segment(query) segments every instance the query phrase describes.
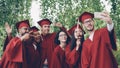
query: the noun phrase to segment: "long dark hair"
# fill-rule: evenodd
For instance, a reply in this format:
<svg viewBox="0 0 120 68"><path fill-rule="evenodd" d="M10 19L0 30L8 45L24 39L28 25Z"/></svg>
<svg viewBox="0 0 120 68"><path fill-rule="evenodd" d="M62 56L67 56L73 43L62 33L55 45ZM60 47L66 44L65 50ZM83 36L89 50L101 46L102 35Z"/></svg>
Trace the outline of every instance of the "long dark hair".
<svg viewBox="0 0 120 68"><path fill-rule="evenodd" d="M74 32L73 30L72 36L71 40L72 38L70 48L71 52L76 46L76 40L78 39L75 39ZM84 35L82 35L81 42L79 49L79 52L83 51L82 50L82 45L84 41Z"/></svg>
<svg viewBox="0 0 120 68"><path fill-rule="evenodd" d="M71 39L70 38L67 32L63 30L59 30L61 31L57 32L56 36L54 40L54 43L58 45L60 44L60 41L58 40L60 32L64 32L67 36L67 39L66 44L68 44Z"/></svg>

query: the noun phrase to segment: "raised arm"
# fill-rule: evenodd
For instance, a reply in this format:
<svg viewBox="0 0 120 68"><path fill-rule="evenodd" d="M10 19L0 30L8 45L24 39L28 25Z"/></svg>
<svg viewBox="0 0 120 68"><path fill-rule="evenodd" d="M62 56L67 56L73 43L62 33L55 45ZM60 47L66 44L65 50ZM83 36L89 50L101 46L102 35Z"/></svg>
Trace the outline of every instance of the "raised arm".
<svg viewBox="0 0 120 68"><path fill-rule="evenodd" d="M5 51L7 45L13 37L12 36L12 28L6 21L5 26L5 28L7 35L4 42L3 51Z"/></svg>
<svg viewBox="0 0 120 68"><path fill-rule="evenodd" d="M114 50L117 50L116 39L114 31L114 24L111 17L110 16L108 12L103 12L103 15L104 17L100 19L104 21L107 23L107 29L109 32L110 41L112 46L113 51Z"/></svg>

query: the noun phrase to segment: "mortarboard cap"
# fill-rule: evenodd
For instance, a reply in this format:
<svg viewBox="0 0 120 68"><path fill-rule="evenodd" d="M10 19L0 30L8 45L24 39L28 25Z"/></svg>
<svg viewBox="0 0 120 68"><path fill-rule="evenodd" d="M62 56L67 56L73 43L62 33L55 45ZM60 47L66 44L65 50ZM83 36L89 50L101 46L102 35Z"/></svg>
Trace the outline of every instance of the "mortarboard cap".
<svg viewBox="0 0 120 68"><path fill-rule="evenodd" d="M76 28L78 28L82 29L82 30L85 34L85 31L83 29L80 25L81 24L75 24L73 27L68 30L68 32L71 36L72 34Z"/></svg>
<svg viewBox="0 0 120 68"><path fill-rule="evenodd" d="M33 26L29 29L34 32L36 32L40 30L35 26Z"/></svg>
<svg viewBox="0 0 120 68"><path fill-rule="evenodd" d="M50 25L52 22L48 19L43 19L39 21L38 20L38 24L41 26L45 25L46 24Z"/></svg>
<svg viewBox="0 0 120 68"><path fill-rule="evenodd" d="M30 27L29 20L22 20L24 21L20 21L16 23L16 26L17 30L23 27Z"/></svg>
<svg viewBox="0 0 120 68"><path fill-rule="evenodd" d="M93 14L89 12L86 12L82 13L79 17L79 21L83 23L84 20L90 18L94 18L94 14Z"/></svg>

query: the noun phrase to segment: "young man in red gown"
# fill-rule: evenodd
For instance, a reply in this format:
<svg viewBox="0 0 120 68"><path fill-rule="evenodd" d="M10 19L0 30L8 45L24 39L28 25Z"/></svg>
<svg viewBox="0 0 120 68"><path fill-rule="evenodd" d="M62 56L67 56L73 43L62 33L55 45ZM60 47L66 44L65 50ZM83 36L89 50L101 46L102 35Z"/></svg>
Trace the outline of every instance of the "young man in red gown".
<svg viewBox="0 0 120 68"><path fill-rule="evenodd" d="M55 32L51 33L50 32L50 26L52 22L48 19L43 19L39 21L38 22L39 26L40 24L41 30L41 40L42 40L40 48L41 47L40 53L41 55L41 65L40 66L41 68L45 66L43 65L48 65L48 68L50 67L50 65L52 54L54 50L54 49L56 46L55 42L54 44L54 39L56 35L56 33ZM54 27L55 26L56 26L63 30L65 30L65 29L62 25L61 23L55 23Z"/></svg>
<svg viewBox="0 0 120 68"><path fill-rule="evenodd" d="M101 16L103 16L100 19L106 22L107 26L103 28L97 29L95 29L94 25L95 23L93 17L94 19L94 14L93 14L89 12L85 12L81 14L79 18L79 21L83 23L82 24L86 29L88 31L89 37L84 41L83 45L81 62L82 68L118 68L118 65L114 56L112 52L112 50L117 50L116 42L115 40L114 27L114 23L113 23L111 18L108 13L109 12L102 12Z"/></svg>
<svg viewBox="0 0 120 68"><path fill-rule="evenodd" d="M0 68L26 68L27 65L26 65L24 61L26 60L24 57L24 45L22 44L24 44L29 40L30 36L29 32L28 34L30 26L29 23L29 21L27 20L23 20L25 21L21 21L16 24L16 27L18 31L19 35L13 38L12 39L8 44L3 54L0 64Z"/></svg>

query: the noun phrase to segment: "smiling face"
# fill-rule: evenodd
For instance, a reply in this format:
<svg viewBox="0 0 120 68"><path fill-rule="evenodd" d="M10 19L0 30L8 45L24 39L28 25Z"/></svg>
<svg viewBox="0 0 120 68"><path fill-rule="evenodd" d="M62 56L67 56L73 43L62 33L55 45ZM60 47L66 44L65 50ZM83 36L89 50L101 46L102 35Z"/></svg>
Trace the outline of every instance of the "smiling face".
<svg viewBox="0 0 120 68"><path fill-rule="evenodd" d="M19 29L19 33L22 35L24 35L24 34L29 32L29 27L22 27Z"/></svg>
<svg viewBox="0 0 120 68"><path fill-rule="evenodd" d="M60 42L61 44L61 42L66 43L67 39L67 37L66 33L62 31L62 32L59 33L59 38L58 39Z"/></svg>
<svg viewBox="0 0 120 68"><path fill-rule="evenodd" d="M40 38L40 34L37 30L36 32L33 32L33 34L35 42L39 43L41 41Z"/></svg>
<svg viewBox="0 0 120 68"><path fill-rule="evenodd" d="M89 19L85 19L83 22L84 27L88 30L86 31L93 31L94 29L94 22L92 18L87 18Z"/></svg>
<svg viewBox="0 0 120 68"><path fill-rule="evenodd" d="M50 25L48 24L44 24L41 28L43 34L48 34L50 30Z"/></svg>
<svg viewBox="0 0 120 68"><path fill-rule="evenodd" d="M81 39L83 34L83 32L80 28L76 28L74 31L74 37L77 39Z"/></svg>

